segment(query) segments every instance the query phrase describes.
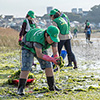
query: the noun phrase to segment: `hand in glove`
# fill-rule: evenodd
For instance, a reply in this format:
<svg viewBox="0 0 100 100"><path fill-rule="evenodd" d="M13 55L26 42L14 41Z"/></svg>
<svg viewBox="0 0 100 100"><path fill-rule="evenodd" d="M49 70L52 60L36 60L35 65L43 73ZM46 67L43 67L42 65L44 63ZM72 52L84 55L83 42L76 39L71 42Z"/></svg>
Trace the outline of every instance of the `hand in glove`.
<svg viewBox="0 0 100 100"><path fill-rule="evenodd" d="M43 58L42 59L47 61L52 62L56 65L57 65L57 61L55 60L58 60L54 58L47 55L43 55Z"/></svg>
<svg viewBox="0 0 100 100"><path fill-rule="evenodd" d="M19 41L19 45L21 45L22 39L20 36L18 43Z"/></svg>

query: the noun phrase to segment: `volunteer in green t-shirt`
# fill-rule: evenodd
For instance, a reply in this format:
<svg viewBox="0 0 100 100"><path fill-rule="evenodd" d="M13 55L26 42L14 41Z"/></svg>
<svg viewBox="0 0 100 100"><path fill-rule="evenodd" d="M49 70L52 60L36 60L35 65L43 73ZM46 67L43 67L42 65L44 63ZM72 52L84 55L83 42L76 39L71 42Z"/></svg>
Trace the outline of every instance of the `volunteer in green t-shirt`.
<svg viewBox="0 0 100 100"><path fill-rule="evenodd" d="M24 19L21 30L19 36L19 40L18 41L20 46L23 36L24 38L25 33L26 35L28 31L32 29L37 28L36 22L36 18L33 11L29 10L31 11L28 11L28 12L25 19ZM36 67L36 65L33 61L33 65L35 65Z"/></svg>
<svg viewBox="0 0 100 100"><path fill-rule="evenodd" d="M39 62L42 69L45 70L45 74L46 74L47 81L49 88L50 91L54 91L55 90L59 91L61 89L58 89L54 83L54 78L52 68L52 64L49 62L52 62L57 65L58 64L58 60L60 60L59 57L57 47L57 42L59 42L59 36L58 38L59 30L57 27L51 25L51 26L48 27L47 30L40 29L36 28L29 31L24 37L22 41L22 65L20 77L19 79L18 92L19 95L24 95L24 90L27 78L28 78L28 75L31 70L33 58L36 57ZM48 54L47 49L51 46L52 46L52 50L53 54L54 57L50 57Z"/></svg>
<svg viewBox="0 0 100 100"><path fill-rule="evenodd" d="M65 19L60 16L59 12L55 10L51 10L49 16L50 14L50 18L53 20L53 25L58 27L60 31L59 38L60 38L60 42L58 44L58 51L60 56L60 54L63 46L64 46L68 54L67 57L68 55L68 63L67 67L70 66L72 66L72 61L74 63L74 67L72 68L76 69L77 67L77 63L75 57L75 56L72 51L71 48L71 44L70 40L71 38L69 33L70 29L69 27L70 27L68 23Z"/></svg>
<svg viewBox="0 0 100 100"><path fill-rule="evenodd" d="M68 23L68 29L70 32L70 22L68 16L60 11L61 10L55 9L54 8L55 12L56 10L57 12L60 16L61 17Z"/></svg>
<svg viewBox="0 0 100 100"><path fill-rule="evenodd" d="M21 30L19 36L19 44L20 44L23 36L31 29L33 29L37 27L35 20L36 16L35 18L34 12L30 10L29 12L28 10L28 12L25 19L24 19Z"/></svg>
<svg viewBox="0 0 100 100"><path fill-rule="evenodd" d="M77 38L77 34L78 30L76 26L73 31L74 35L72 36Z"/></svg>

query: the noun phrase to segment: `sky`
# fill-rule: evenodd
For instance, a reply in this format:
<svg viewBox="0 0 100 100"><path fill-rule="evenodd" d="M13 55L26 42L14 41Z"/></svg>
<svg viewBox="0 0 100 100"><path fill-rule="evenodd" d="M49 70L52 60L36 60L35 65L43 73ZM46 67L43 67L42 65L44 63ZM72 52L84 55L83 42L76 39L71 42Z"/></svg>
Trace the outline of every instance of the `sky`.
<svg viewBox="0 0 100 100"><path fill-rule="evenodd" d="M14 15L16 17L25 17L27 13L29 10L33 10L35 14L35 15L40 16L42 16L47 13L47 7L51 7L59 9L60 11L67 12L71 12L71 9L74 8L82 8L84 12L85 11L89 11L91 8L92 7L96 5L99 5L100 4L100 0L0 0L0 15Z"/></svg>

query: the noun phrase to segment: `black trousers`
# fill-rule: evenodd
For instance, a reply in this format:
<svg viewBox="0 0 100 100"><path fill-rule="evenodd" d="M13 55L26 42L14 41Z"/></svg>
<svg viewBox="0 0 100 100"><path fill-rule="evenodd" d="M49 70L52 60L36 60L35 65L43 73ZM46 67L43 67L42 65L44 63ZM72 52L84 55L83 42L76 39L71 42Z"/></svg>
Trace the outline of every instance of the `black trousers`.
<svg viewBox="0 0 100 100"><path fill-rule="evenodd" d="M73 64L71 63L76 61L75 56L72 51L71 47L71 43L70 39L66 40L60 40L60 42L58 44L58 48L59 56L63 47L64 46L67 52L68 62L68 64Z"/></svg>
<svg viewBox="0 0 100 100"><path fill-rule="evenodd" d="M86 39L90 40L90 34L86 34Z"/></svg>

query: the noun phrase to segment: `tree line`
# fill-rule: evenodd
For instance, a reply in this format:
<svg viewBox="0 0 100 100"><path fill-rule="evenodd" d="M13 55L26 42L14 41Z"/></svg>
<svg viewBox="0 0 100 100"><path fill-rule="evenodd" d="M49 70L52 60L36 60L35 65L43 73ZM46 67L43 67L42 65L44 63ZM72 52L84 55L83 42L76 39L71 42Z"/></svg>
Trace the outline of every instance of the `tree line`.
<svg viewBox="0 0 100 100"><path fill-rule="evenodd" d="M96 5L94 6L90 9L91 10L87 12L89 13L85 16L81 16L83 15L70 13L65 12L65 14L67 14L70 20L70 21L74 21L75 20L81 22L81 23L85 21L85 20L89 20L89 22L97 24L100 23L100 5Z"/></svg>

